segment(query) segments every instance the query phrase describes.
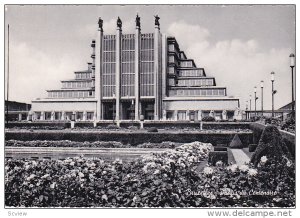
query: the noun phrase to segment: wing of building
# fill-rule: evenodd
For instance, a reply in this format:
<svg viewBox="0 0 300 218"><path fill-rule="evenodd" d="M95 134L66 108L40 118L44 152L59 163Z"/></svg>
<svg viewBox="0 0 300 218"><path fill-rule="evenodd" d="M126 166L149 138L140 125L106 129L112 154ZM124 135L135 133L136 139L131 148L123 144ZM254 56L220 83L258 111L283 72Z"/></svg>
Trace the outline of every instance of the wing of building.
<svg viewBox="0 0 300 218"><path fill-rule="evenodd" d="M239 119L240 115L239 106L239 99L227 96L226 87L217 86L215 78L206 76L205 70L196 66L194 60L188 58L180 48L175 37L160 33L159 17L155 16L154 33L141 33L140 19L137 15L135 34L122 34L122 22L118 17L115 35L104 35L103 21L99 17L97 36L96 40L92 40L92 63L88 63L87 71L76 71L73 79L62 81L62 88L57 90L47 90L48 98L32 100L32 111L34 120L69 120L74 113L77 120L137 120L141 119L150 120L199 120L204 116L213 116L217 119Z"/></svg>

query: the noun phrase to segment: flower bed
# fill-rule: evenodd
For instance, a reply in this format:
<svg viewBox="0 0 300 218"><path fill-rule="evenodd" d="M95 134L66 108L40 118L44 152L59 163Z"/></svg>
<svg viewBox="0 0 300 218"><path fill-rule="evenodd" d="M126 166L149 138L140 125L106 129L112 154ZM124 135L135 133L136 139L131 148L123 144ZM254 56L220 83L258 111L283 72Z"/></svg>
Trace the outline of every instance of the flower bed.
<svg viewBox="0 0 300 218"><path fill-rule="evenodd" d="M216 167L207 167L200 173L195 170L200 162L208 158L208 154L213 148L211 144L196 142L182 145L173 150L144 156L136 161L128 163L117 160L111 163L99 159L93 160L79 158L70 158L63 161L45 160L32 161L28 160L14 160L10 159L5 161L5 206L28 207L207 207L242 206L247 207L262 206L289 207L295 205L295 170L294 165L289 159L277 164L262 158L261 164L255 170L252 166L244 165L239 167L235 165L225 167L219 162ZM258 191L269 194L262 195Z"/></svg>

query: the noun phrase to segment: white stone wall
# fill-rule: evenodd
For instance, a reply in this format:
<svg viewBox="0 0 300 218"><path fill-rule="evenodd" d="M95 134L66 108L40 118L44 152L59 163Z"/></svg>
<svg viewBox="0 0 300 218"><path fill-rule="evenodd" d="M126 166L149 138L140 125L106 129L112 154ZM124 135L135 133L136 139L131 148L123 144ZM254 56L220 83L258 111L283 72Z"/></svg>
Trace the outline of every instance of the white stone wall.
<svg viewBox="0 0 300 218"><path fill-rule="evenodd" d="M238 106L238 100L228 99L223 99L221 100L191 100L163 101L165 102L166 110L216 110L222 110L220 111L227 110L235 110Z"/></svg>
<svg viewBox="0 0 300 218"><path fill-rule="evenodd" d="M76 101L70 102L54 102L50 101L48 102L32 102L32 107L31 111L35 112L36 111L96 111L96 101L94 102L79 102L81 101L75 102Z"/></svg>

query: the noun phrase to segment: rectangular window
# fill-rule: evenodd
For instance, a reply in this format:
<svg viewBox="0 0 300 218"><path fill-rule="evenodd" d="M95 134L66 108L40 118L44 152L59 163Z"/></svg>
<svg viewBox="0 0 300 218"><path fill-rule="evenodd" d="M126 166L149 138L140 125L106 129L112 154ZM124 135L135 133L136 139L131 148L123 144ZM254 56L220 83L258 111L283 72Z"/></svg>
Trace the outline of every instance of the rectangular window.
<svg viewBox="0 0 300 218"><path fill-rule="evenodd" d="M178 120L186 120L186 112L184 111L178 111Z"/></svg>
<svg viewBox="0 0 300 218"><path fill-rule="evenodd" d="M83 119L83 112L77 112L76 115L76 120L80 120L79 121Z"/></svg>
<svg viewBox="0 0 300 218"><path fill-rule="evenodd" d="M89 120L93 120L94 114L94 112L87 112L87 118L85 119Z"/></svg>

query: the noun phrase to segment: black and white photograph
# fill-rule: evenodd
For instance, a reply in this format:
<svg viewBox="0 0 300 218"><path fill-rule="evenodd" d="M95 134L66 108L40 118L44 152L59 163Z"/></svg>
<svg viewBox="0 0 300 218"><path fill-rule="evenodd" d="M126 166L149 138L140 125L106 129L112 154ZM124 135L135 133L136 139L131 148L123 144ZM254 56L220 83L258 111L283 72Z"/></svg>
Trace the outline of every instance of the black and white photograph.
<svg viewBox="0 0 300 218"><path fill-rule="evenodd" d="M296 111L296 4L251 4L145 5L106 5L100 3L90 5L4 4L3 47L4 51L3 110L4 139L3 154L3 202L6 216L16 216L23 208L67 209L138 208L187 208L210 209L205 216L251 216L261 209L261 216L290 216L296 206L296 173L295 169L296 143L295 117ZM234 215L234 210L227 210L228 214L219 214L211 208L220 209L245 209L244 214Z"/></svg>

